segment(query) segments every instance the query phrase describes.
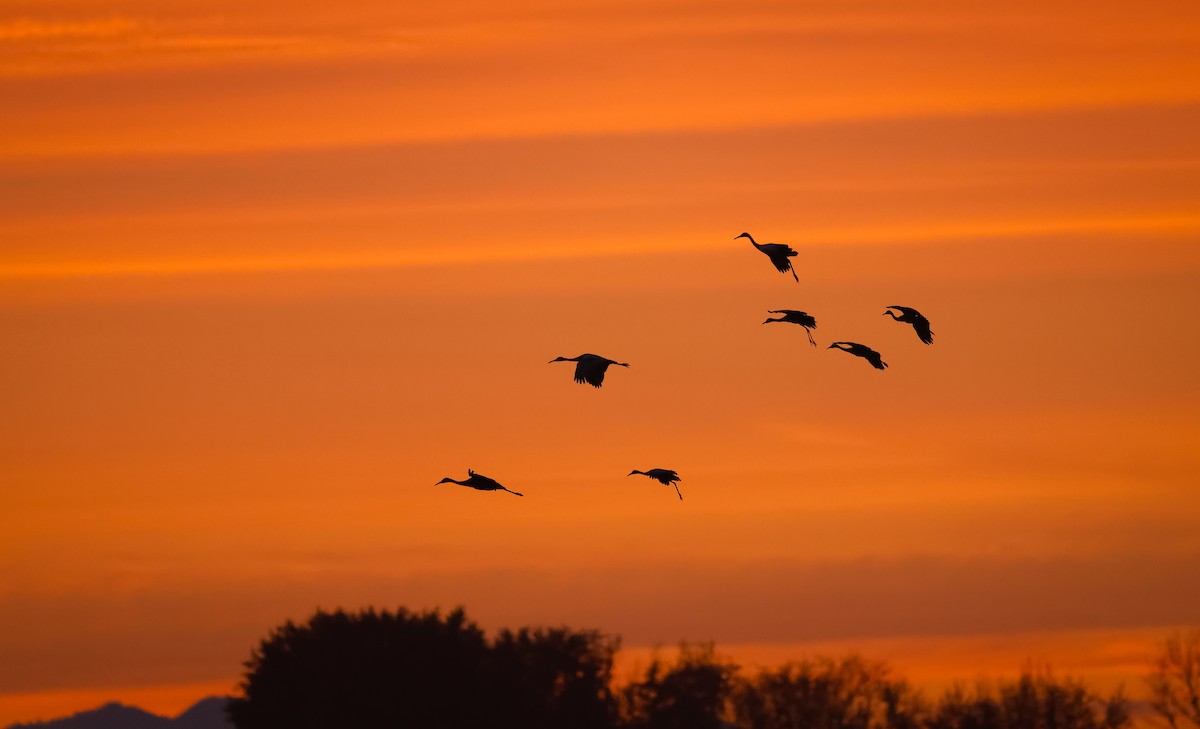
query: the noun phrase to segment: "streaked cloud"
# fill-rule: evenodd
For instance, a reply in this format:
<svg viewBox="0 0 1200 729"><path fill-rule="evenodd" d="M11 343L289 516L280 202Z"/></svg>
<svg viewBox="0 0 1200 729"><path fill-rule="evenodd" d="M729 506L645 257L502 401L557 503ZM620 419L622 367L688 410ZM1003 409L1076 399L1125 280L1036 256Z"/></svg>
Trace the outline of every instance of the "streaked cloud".
<svg viewBox="0 0 1200 729"><path fill-rule="evenodd" d="M1198 598L1194 582L1183 579L1198 558L1195 553L1175 556L1106 556L1102 559L1013 559L1002 556L950 560L922 557L821 562L758 562L721 566L686 563L585 567L564 574L522 569L496 569L390 578L373 575L364 580L345 567L318 579L275 581L269 587L241 584L237 592L243 607L234 611L226 592L198 585L169 592L161 589L98 593L81 603L73 599L33 596L0 600L0 616L11 624L27 624L38 615L56 614L64 627L56 635L9 634L0 645L8 656L22 656L19 667L10 661L0 668L0 692L13 693L42 688L79 688L102 666L109 686L212 680L217 672L244 661L255 641L277 620L306 615L318 605L470 606L472 615L490 629L531 623L597 627L622 634L630 647L712 638L722 643L845 641L851 639L941 637L1083 629L1169 627L1186 623ZM519 603L502 596L523 595Z"/></svg>
<svg viewBox="0 0 1200 729"><path fill-rule="evenodd" d="M108 39L126 37L142 32L146 29L143 24L130 19L114 18L99 20L85 20L70 22L55 22L41 21L28 18L20 18L0 23L0 43L27 43L32 41L55 40Z"/></svg>
<svg viewBox="0 0 1200 729"><path fill-rule="evenodd" d="M1135 23L1086 3L1078 7L1008 6L1002 11L932 3L924 15L909 5L903 15L883 3L853 15L827 4L786 6L770 3L733 8L674 4L597 6L567 11L535 4L489 10L472 5L417 11L363 2L349 9L314 16L284 12L274 5L241 12L158 10L130 5L125 14L142 30L121 47L58 47L12 55L3 95L16 109L0 152L5 157L44 157L78 153L208 152L352 143L684 129L724 129L827 120L1054 109L1194 101L1200 92L1194 43L1200 23L1183 3L1171 17L1146 14ZM42 75L33 80L18 77L30 67ZM56 74L56 67L77 68L81 73Z"/></svg>

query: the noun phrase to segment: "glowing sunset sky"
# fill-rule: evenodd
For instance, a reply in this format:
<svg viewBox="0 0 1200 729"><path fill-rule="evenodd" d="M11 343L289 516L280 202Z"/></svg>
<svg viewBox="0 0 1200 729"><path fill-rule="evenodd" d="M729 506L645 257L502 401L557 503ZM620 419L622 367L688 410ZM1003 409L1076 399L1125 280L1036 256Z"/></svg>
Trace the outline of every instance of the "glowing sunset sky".
<svg viewBox="0 0 1200 729"><path fill-rule="evenodd" d="M170 712L234 684L251 649L270 627L323 606L465 607L486 627L564 623L621 633L628 648L710 638L749 664L816 649L866 651L922 678L1014 669L1030 656L1102 681L1136 681L1155 640L1200 614L1200 4L926 0L548 2L521 0L413 3L353 0L323 7L268 0L18 0L0 5L0 334L0 724L68 713L115 698ZM571 366L546 362L585 351L628 362L596 390L571 383ZM470 467L526 494L525 499L433 484ZM799 285L735 235L793 245ZM933 321L933 346L881 314L890 303L917 307ZM761 324L769 308L813 312L819 349L795 326ZM831 340L863 341L884 353L887 372L825 348ZM654 466L679 470L684 496L627 472Z"/></svg>

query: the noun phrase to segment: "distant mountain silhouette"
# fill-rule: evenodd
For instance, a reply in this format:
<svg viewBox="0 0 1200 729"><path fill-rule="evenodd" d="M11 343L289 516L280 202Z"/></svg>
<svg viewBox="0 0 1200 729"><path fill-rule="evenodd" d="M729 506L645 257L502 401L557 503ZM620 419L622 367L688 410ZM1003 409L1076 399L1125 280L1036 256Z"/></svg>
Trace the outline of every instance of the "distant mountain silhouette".
<svg viewBox="0 0 1200 729"><path fill-rule="evenodd" d="M6 729L232 729L233 725L225 715L226 698L213 696L201 700L174 719L153 714L136 707L127 706L117 702L112 702L93 710L80 712L68 717L42 722L12 724Z"/></svg>
<svg viewBox="0 0 1200 729"><path fill-rule="evenodd" d="M212 696L199 701L176 718L170 725L171 729L231 729L234 725L229 721L225 710L228 699L226 697Z"/></svg>

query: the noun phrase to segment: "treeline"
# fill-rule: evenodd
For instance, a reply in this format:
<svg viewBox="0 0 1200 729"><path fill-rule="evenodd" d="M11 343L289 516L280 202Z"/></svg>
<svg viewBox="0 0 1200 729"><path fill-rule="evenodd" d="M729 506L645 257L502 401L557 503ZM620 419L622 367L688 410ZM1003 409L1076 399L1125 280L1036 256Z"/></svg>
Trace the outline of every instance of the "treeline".
<svg viewBox="0 0 1200 729"><path fill-rule="evenodd" d="M1127 703L1120 695L1099 696L1077 681L1032 672L990 688L954 689L929 701L881 663L855 656L797 662L749 675L716 654L711 646L683 646L673 660L653 659L640 677L615 687L611 670L620 639L597 631L562 628L526 628L502 631L490 640L460 609L449 613L371 610L356 612L318 612L302 626L290 622L272 632L251 655L242 685L243 695L230 701L229 716L238 729L375 728L435 727L471 729L987 729L1124 729L1131 724Z"/></svg>

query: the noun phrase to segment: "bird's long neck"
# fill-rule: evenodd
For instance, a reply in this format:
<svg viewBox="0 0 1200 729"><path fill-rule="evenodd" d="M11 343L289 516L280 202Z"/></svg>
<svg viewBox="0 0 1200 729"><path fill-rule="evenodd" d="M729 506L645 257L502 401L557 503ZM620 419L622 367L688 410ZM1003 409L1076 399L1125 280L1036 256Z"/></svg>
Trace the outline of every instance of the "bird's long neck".
<svg viewBox="0 0 1200 729"><path fill-rule="evenodd" d="M889 309L884 312L884 315L890 315L894 319L899 321L902 318L893 311Z"/></svg>
<svg viewBox="0 0 1200 729"><path fill-rule="evenodd" d="M751 243L753 245L757 248L761 248L760 247L749 233L745 233L745 237L747 237Z"/></svg>

